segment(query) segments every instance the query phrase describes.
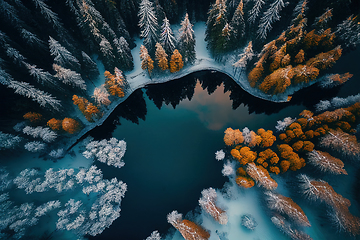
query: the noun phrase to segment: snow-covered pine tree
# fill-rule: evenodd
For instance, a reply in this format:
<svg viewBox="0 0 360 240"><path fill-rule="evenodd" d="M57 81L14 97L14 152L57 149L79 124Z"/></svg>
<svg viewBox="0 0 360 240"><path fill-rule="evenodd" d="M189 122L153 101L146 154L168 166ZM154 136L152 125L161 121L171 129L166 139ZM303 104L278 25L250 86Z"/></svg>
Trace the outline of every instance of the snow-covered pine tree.
<svg viewBox="0 0 360 240"><path fill-rule="evenodd" d="M70 52L57 41L49 35L49 47L51 55L54 56L54 62L59 65L66 68L70 68L70 69L79 71L80 70L80 66L79 62L76 57L75 58L71 52Z"/></svg>
<svg viewBox="0 0 360 240"><path fill-rule="evenodd" d="M337 25L335 32L335 34L341 41L342 46L349 47L356 47L359 43L360 45L360 26L359 22L355 16L351 15L345 20L341 23Z"/></svg>
<svg viewBox="0 0 360 240"><path fill-rule="evenodd" d="M148 0L142 0L139 7L138 18L139 16L139 24L138 24L141 30L140 37L144 38L144 42L143 43L149 52L153 52L156 42L158 42L158 24L153 5L153 3Z"/></svg>
<svg viewBox="0 0 360 240"><path fill-rule="evenodd" d="M232 28L232 38L234 46L238 46L245 34L245 25L243 7L243 0L240 0L240 2L237 8L236 9L234 14L230 23L230 25Z"/></svg>
<svg viewBox="0 0 360 240"><path fill-rule="evenodd" d="M235 69L235 73L238 69L242 69L246 68L247 64L255 55L252 48L252 41L250 41L242 54L239 54L240 59L232 65Z"/></svg>
<svg viewBox="0 0 360 240"><path fill-rule="evenodd" d="M15 148L22 140L23 139L15 135L7 133L2 133L4 132L0 131L0 150L3 150Z"/></svg>
<svg viewBox="0 0 360 240"><path fill-rule="evenodd" d="M46 3L42 0L32 0L36 7L40 9L41 13L50 24L57 28L61 28L63 27L61 22L56 13L54 13Z"/></svg>
<svg viewBox="0 0 360 240"><path fill-rule="evenodd" d="M208 46L214 56L220 56L218 55L224 52L224 41L223 30L227 23L226 8L226 1L224 0L216 0L216 1L211 7L209 11L208 17L206 25L207 25L205 35L206 35L205 39L208 43Z"/></svg>
<svg viewBox="0 0 360 240"><path fill-rule="evenodd" d="M183 21L180 23L181 27L179 30L180 33L178 41L178 45L179 51L182 56L185 63L190 62L188 63L192 63L194 62L196 58L195 45L196 42L194 32L192 26L194 26L190 23L188 13L186 13Z"/></svg>
<svg viewBox="0 0 360 240"><path fill-rule="evenodd" d="M49 72L42 70L44 69L39 68L38 69L36 65L32 65L28 63L24 63L29 72L30 76L31 76L39 83L48 86L48 87L57 88L59 87L57 83L56 84L55 79Z"/></svg>
<svg viewBox="0 0 360 240"><path fill-rule="evenodd" d="M78 87L83 90L87 90L85 89L87 88L85 82L81 77L81 75L76 72L66 68L61 67L60 65L54 64L53 63L53 68L56 72L55 76L65 84L76 87Z"/></svg>
<svg viewBox="0 0 360 240"><path fill-rule="evenodd" d="M168 62L167 58L168 56L163 48L160 43L156 43L156 49L155 54L157 63L160 69L164 71L165 70L169 68Z"/></svg>
<svg viewBox="0 0 360 240"><path fill-rule="evenodd" d="M46 47L46 43L40 39L37 35L25 29L21 29L21 36L24 40L26 43L32 47L37 47L43 49L47 48Z"/></svg>
<svg viewBox="0 0 360 240"><path fill-rule="evenodd" d="M14 80L10 80L8 85L8 88L14 89L17 94L30 98L33 101L37 102L41 107L45 107L49 106L53 109L58 111L59 110L61 106L61 102L54 97L50 94L46 92L42 91L38 89L26 82L19 82Z"/></svg>
<svg viewBox="0 0 360 240"><path fill-rule="evenodd" d="M264 13L260 20L260 21L257 32L258 38L262 39L266 39L268 33L272 28L272 24L280 19L280 12L285 6L285 4L283 0L274 0L274 2L270 4L270 7Z"/></svg>
<svg viewBox="0 0 360 240"><path fill-rule="evenodd" d="M248 21L250 24L254 24L258 17L265 2L264 0L251 0L255 3L254 4L251 10L249 11L248 15Z"/></svg>
<svg viewBox="0 0 360 240"><path fill-rule="evenodd" d="M166 53L169 55L174 51L175 47L175 38L171 29L169 21L166 17L163 20L163 25L162 23L161 30L162 30L160 38L160 42Z"/></svg>
<svg viewBox="0 0 360 240"><path fill-rule="evenodd" d="M124 37L120 37L119 39L117 38L114 39L113 42L116 47L119 58L116 60L118 60L120 65L123 70L129 70L133 69L134 66L133 61L133 57L131 53L131 50L128 43Z"/></svg>

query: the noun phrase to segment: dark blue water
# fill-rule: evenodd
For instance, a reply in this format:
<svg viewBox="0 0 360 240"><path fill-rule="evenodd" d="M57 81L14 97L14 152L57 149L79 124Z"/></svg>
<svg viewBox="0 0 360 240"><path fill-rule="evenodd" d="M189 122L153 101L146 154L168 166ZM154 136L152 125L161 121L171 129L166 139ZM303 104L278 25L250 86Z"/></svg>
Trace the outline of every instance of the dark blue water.
<svg viewBox="0 0 360 240"><path fill-rule="evenodd" d="M166 215L174 209L184 214L195 209L202 189L210 187L221 188L226 180L221 174L222 163L215 160L214 152L224 147L222 139L224 130L228 127L241 129L248 126L252 131L261 128L274 130L276 121L288 116L295 117L305 108L310 108L321 99L333 97L339 92L340 88L320 92L316 85L295 95L290 103L272 103L255 98L242 90L230 79L221 73L199 72L182 79L163 84L151 85L135 92L123 103L116 110L104 125L90 134L96 138L108 138L112 136L127 141L127 150L124 158L126 165L121 169L117 169L98 163L104 174L104 178L117 177L128 184L128 191L122 203L121 217L114 222L110 229L105 230L97 239L145 239L152 231L157 230L164 236L170 227L166 220Z"/></svg>

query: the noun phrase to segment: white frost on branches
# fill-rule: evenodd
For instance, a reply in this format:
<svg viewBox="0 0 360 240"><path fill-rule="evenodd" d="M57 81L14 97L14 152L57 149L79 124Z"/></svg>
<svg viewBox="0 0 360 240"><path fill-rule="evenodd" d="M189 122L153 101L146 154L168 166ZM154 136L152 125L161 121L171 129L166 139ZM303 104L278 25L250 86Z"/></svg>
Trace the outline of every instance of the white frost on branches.
<svg viewBox="0 0 360 240"><path fill-rule="evenodd" d="M225 157L225 153L222 149L215 152L215 159L218 161L220 161L224 159Z"/></svg>
<svg viewBox="0 0 360 240"><path fill-rule="evenodd" d="M199 204L202 209L209 214L217 221L221 224L225 225L228 221L228 218L225 211L217 207L215 203L217 198L217 194L215 190L216 189L210 188L202 190L201 195L202 195L200 199L199 200Z"/></svg>
<svg viewBox="0 0 360 240"><path fill-rule="evenodd" d="M284 131L286 128L288 126L297 120L295 119L297 118L292 119L291 117L285 117L282 121L280 120L277 121L277 125L275 127L277 131Z"/></svg>
<svg viewBox="0 0 360 240"><path fill-rule="evenodd" d="M4 133L1 130L0 132L0 150L9 149L11 149L17 146L22 140L21 138L12 134Z"/></svg>
<svg viewBox="0 0 360 240"><path fill-rule="evenodd" d="M150 236L145 239L147 240L161 240L161 237L158 231L156 230L152 232Z"/></svg>
<svg viewBox="0 0 360 240"><path fill-rule="evenodd" d="M25 144L24 148L29 151L32 152L38 152L42 151L46 148L46 144L42 143L38 141L31 141L33 142L29 142Z"/></svg>
<svg viewBox="0 0 360 240"><path fill-rule="evenodd" d="M140 35L140 37L144 38L144 45L149 49L153 48L153 47L157 41L158 37L157 36L158 29L158 25L156 16L152 1L146 0L142 0L139 7L138 18L139 16L139 24L138 24L141 30Z"/></svg>
<svg viewBox="0 0 360 240"><path fill-rule="evenodd" d="M173 52L175 48L175 38L171 29L170 26L169 20L165 17L163 21L163 25L161 26L162 30L161 36L160 38L160 42L164 49L168 55L172 53L174 53Z"/></svg>
<svg viewBox="0 0 360 240"><path fill-rule="evenodd" d="M9 83L8 88L10 88L14 89L16 93L20 95L25 96L38 103L41 107L45 107L49 105L51 107L56 110L58 110L61 106L61 102L54 97L50 94L46 92L44 92L38 89L26 82L19 82L14 80L10 80Z"/></svg>
<svg viewBox="0 0 360 240"><path fill-rule="evenodd" d="M82 78L81 75L76 72L66 68L61 67L60 65L54 64L53 63L53 68L56 72L55 76L65 84L76 87L78 87L83 90L87 90L85 89L87 88L85 82Z"/></svg>
<svg viewBox="0 0 360 240"><path fill-rule="evenodd" d="M87 158L94 158L103 163L106 163L107 165L116 167L120 168L124 166L125 164L122 160L126 150L126 142L122 140L119 140L115 138L112 138L109 140L104 139L100 141L92 141L86 145L86 151L83 152L83 155Z"/></svg>
<svg viewBox="0 0 360 240"><path fill-rule="evenodd" d="M78 59L71 54L67 49L60 44L60 43L50 36L49 37L49 46L51 55L54 56L54 62L59 65L63 67L68 67L74 69L80 69L80 65Z"/></svg>
<svg viewBox="0 0 360 240"><path fill-rule="evenodd" d="M223 176L230 176L235 174L235 170L234 170L235 168L234 163L233 163L228 160L226 163L224 163L222 171Z"/></svg>
<svg viewBox="0 0 360 240"><path fill-rule="evenodd" d="M247 64L255 55L252 48L252 41L250 41L242 54L239 54L240 59L235 63L232 65L236 68L246 68Z"/></svg>
<svg viewBox="0 0 360 240"><path fill-rule="evenodd" d="M265 1L263 0L253 0L254 3L255 1L253 8L249 11L249 15L248 22L251 24L255 23L256 20L260 13L262 8L265 3Z"/></svg>
<svg viewBox="0 0 360 240"><path fill-rule="evenodd" d="M23 133L33 137L34 138L40 138L44 141L49 143L54 141L57 137L57 134L49 128L45 127L46 128L39 126L34 128L34 127L27 126L23 128Z"/></svg>
<svg viewBox="0 0 360 240"><path fill-rule="evenodd" d="M283 7L285 7L285 3L281 0L274 0L274 1L270 6L267 11L265 11L262 17L261 17L257 32L258 36L258 38L262 39L266 38L268 33L272 28L273 21L274 22L280 20L280 14L279 14Z"/></svg>

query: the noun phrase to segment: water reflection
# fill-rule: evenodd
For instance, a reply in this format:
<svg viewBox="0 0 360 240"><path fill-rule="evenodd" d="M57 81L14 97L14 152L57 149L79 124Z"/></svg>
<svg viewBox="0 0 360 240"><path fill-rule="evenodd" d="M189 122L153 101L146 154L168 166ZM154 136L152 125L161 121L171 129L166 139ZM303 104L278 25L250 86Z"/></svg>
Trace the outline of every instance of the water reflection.
<svg viewBox="0 0 360 240"><path fill-rule="evenodd" d="M302 107L313 111L313 106L322 99L328 99L336 96L340 88L326 89L328 90L320 89L315 85L302 90L294 94L292 100L286 103L276 103L260 99L249 94L236 84L232 79L221 73L208 71L201 71L189 75L183 78L160 84L151 84L145 87L144 90L137 90L123 103L116 108L116 109L101 127L91 134L96 138L98 134L100 138L110 137L117 124L121 124L121 118L139 124L140 119L145 120L147 112L146 102L144 98L144 92L151 101L160 109L164 106L170 106L175 109L180 103L184 103L181 106L197 113L199 118L209 129L216 130L222 129L226 123L239 121L244 122L250 121L255 117L250 114L262 114L269 115L277 113L286 108L295 105L304 105ZM229 99L231 102L231 109L229 107ZM231 110L237 110L237 112L232 112ZM105 132L108 136L103 136Z"/></svg>

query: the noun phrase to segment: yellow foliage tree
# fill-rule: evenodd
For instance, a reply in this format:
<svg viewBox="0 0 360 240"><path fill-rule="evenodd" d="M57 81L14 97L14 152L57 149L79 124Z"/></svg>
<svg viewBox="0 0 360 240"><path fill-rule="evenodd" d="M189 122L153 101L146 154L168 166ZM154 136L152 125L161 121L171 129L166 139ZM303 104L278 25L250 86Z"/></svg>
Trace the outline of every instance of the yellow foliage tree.
<svg viewBox="0 0 360 240"><path fill-rule="evenodd" d="M173 73L178 71L182 69L184 65L182 58L182 56L177 49L175 49L171 57L170 64L170 72Z"/></svg>
<svg viewBox="0 0 360 240"><path fill-rule="evenodd" d="M156 60L158 63L158 67L159 65L160 69L164 71L165 70L169 68L168 63L167 56L168 58L168 56L163 48L160 43L156 43L156 53L155 51Z"/></svg>
<svg viewBox="0 0 360 240"><path fill-rule="evenodd" d="M270 130L265 131L264 129L260 128L259 130L258 128L257 134L261 137L261 141L260 146L264 148L266 148L272 146L275 141L276 141L276 137L274 136L272 131Z"/></svg>
<svg viewBox="0 0 360 240"><path fill-rule="evenodd" d="M242 134L240 130L238 129L233 130L232 128L227 128L224 133L225 133L224 137L224 141L227 146L237 145L243 143L244 141L243 135Z"/></svg>

